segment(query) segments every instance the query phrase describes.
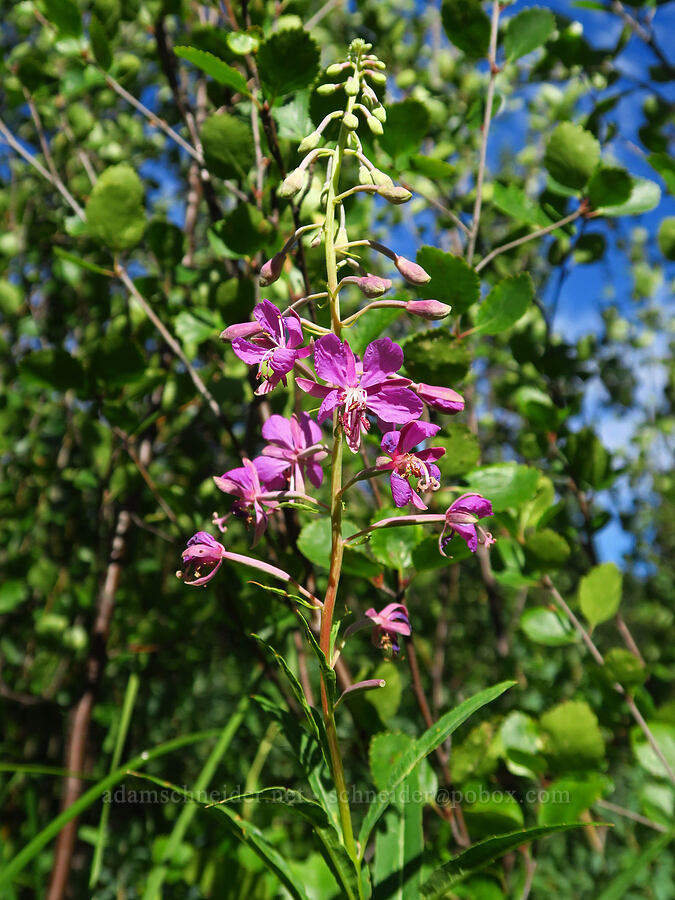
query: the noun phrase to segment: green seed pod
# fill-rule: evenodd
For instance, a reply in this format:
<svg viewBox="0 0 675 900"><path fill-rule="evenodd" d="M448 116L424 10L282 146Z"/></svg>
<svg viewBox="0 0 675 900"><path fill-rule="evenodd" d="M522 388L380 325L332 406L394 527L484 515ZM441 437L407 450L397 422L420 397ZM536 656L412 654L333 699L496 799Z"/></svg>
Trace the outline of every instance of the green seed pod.
<svg viewBox="0 0 675 900"><path fill-rule="evenodd" d="M351 75L344 84L345 90L348 96L355 96L359 93L360 81L357 75Z"/></svg>
<svg viewBox="0 0 675 900"><path fill-rule="evenodd" d="M373 134L379 136L383 134L383 127L381 123L378 119L373 116L369 116L367 120L368 126Z"/></svg>
<svg viewBox="0 0 675 900"><path fill-rule="evenodd" d="M346 128L352 131L358 130L359 125L359 121L357 116L352 113L345 113L343 117L343 123Z"/></svg>
<svg viewBox="0 0 675 900"><path fill-rule="evenodd" d="M338 90L344 86L341 84L333 84L329 83L320 85L317 89L317 94L324 96L330 95L334 93Z"/></svg>
<svg viewBox="0 0 675 900"><path fill-rule="evenodd" d="M302 140L298 148L298 152L302 154L315 149L319 144L321 136L318 131L314 131Z"/></svg>
<svg viewBox="0 0 675 900"><path fill-rule="evenodd" d="M372 111L374 116L382 123L386 122L386 112L385 108L381 106L377 106Z"/></svg>

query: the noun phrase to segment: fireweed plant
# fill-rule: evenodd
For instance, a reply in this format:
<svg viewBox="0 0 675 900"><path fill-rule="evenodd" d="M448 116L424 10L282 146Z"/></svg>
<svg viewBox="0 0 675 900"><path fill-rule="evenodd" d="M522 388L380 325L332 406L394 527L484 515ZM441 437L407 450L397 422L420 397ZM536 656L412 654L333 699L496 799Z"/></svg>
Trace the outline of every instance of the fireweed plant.
<svg viewBox="0 0 675 900"><path fill-rule="evenodd" d="M442 513L427 512L427 503L442 484L442 449L432 445L441 426L428 421L429 411L451 416L464 410L464 399L448 385L419 384L400 374L404 363L404 350L387 336L371 341L360 358L349 344L349 328L374 310L389 306L428 320L443 319L452 308L433 299L408 301L384 299L393 282L369 272L362 260L362 252L377 252L389 260L408 284L422 287L431 276L419 265L374 240L349 236L343 201L357 193L371 194L397 205L408 202L412 194L376 167L365 153L358 132L364 125L375 135L382 134L387 118L374 87L385 84L384 66L363 40L354 40L345 61L329 67L326 74L343 80L318 87L319 95L344 94L344 108L329 115L299 144L303 162L282 181L278 195L292 199L304 189L311 169L323 165L326 173L322 194L323 221L301 227L259 271L263 289L281 277L286 255L298 241L310 238L314 246L323 243L327 290L298 300L283 311L265 298L254 308L253 321L232 324L220 335L239 359L255 369L258 396L294 384L319 405L288 418L273 414L262 426L262 454L213 478L217 488L234 499L228 515L214 515L214 525L224 534L229 513L250 526L253 546L259 543L272 516L284 507L309 507L330 518L330 565L325 596L318 598L281 569L253 557L230 553L222 541L201 530L188 540L179 574L186 585L204 586L227 561L265 572L301 595L294 598L319 615L318 642L307 619L299 617L321 671L321 715L310 708L301 687L286 664L271 647L305 713L306 739L315 743L321 762L307 766L308 748L299 747L314 795L308 817L317 830L320 848L344 896L363 898L370 895L370 878L364 860L372 830L405 778L468 717L510 687L508 682L482 692L444 716L412 746L392 772L390 785L369 807L356 840L336 722L343 698L336 695L335 665L346 642L362 629L371 628L373 644L392 660L414 628L414 615L402 601L391 602L379 610L372 608L343 631L335 616L345 546L366 540L375 529L424 525L440 528L438 551L445 555L455 541L464 540L472 553L495 541L481 522L492 515L491 501L477 493L463 493ZM411 513L383 518L362 531L343 537L343 514L356 487L371 478L386 478L394 505ZM375 462L346 478L343 471L348 460L358 461L364 434L381 433L380 452ZM342 318L341 293L357 289L366 301L353 315ZM300 314L313 301L330 310L330 328ZM346 161L358 163L358 184L347 187L341 182ZM308 485L319 488L327 477L331 490L327 507L308 492ZM380 689L386 681L375 678L352 685L346 693ZM252 845L278 876L279 870L261 839ZM324 131L337 118L340 130L334 143L324 138ZM334 791L328 792L323 785L323 762L332 777ZM404 880L402 867L394 875Z"/></svg>

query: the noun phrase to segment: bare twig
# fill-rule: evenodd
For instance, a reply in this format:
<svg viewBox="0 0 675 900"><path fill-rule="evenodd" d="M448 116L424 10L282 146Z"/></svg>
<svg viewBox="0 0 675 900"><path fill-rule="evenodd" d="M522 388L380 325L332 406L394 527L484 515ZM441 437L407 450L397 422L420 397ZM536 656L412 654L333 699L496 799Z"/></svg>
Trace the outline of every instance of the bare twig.
<svg viewBox="0 0 675 900"><path fill-rule="evenodd" d="M421 191L416 187L404 181L400 181L401 185L406 189L418 195L438 211L452 220L455 225L463 232L468 235L471 233L469 227L451 210L432 195L427 194Z"/></svg>
<svg viewBox="0 0 675 900"><path fill-rule="evenodd" d="M644 825L662 833L666 833L670 830L665 826L644 816L626 808L617 805L610 802L600 799L595 801L595 805L601 808Z"/></svg>
<svg viewBox="0 0 675 900"><path fill-rule="evenodd" d="M310 31L316 25L334 8L342 4L345 0L327 0L319 10L305 22L304 26L305 30Z"/></svg>
<svg viewBox="0 0 675 900"><path fill-rule="evenodd" d="M574 221L585 212L586 206L580 206L577 210L556 222L505 244L490 251L475 267L477 272L482 270L486 266L497 256L516 247L546 235Z"/></svg>

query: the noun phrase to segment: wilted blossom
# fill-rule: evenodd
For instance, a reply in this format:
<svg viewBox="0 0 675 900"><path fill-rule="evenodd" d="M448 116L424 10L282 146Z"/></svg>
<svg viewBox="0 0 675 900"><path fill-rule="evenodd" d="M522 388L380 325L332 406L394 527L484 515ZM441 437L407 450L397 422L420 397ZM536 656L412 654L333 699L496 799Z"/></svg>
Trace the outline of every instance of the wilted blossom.
<svg viewBox="0 0 675 900"><path fill-rule="evenodd" d="M358 452L362 431L367 432L371 426L365 414L369 411L385 422L402 425L419 417L423 408L421 401L408 387L410 380L393 376L403 364L403 350L388 337L375 340L366 348L361 367L347 341L342 342L334 333L317 339L314 350L314 361L317 375L328 384L322 385L309 379L297 378L296 382L301 389L322 400L318 416L319 423L325 421L337 407L340 411L339 416L350 451Z"/></svg>
<svg viewBox="0 0 675 900"><path fill-rule="evenodd" d="M258 377L262 382L255 394L264 394L270 391L281 381L286 384L286 375L291 372L297 359L306 358L311 352L311 347L301 347L303 336L300 318L293 309L284 316L269 300L264 300L254 308L254 314L259 330L248 340L243 337L233 337L232 347L236 355L247 364L258 364Z"/></svg>
<svg viewBox="0 0 675 900"><path fill-rule="evenodd" d="M185 584L195 586L205 585L215 575L222 563L225 547L208 533L202 531L195 534L188 540L186 550L182 552L183 570L178 574Z"/></svg>
<svg viewBox="0 0 675 900"><path fill-rule="evenodd" d="M423 383L411 384L411 386L417 394L427 405L433 409L446 414L452 414L463 411L465 406L464 398L457 392L452 389L447 387L430 385Z"/></svg>
<svg viewBox="0 0 675 900"><path fill-rule="evenodd" d="M476 552L479 543L488 546L496 542L494 538L478 524L478 520L493 514L492 503L478 493L467 493L455 500L446 512L443 530L439 538L439 550L445 556L444 549L453 537L455 533L465 540L470 551Z"/></svg>
<svg viewBox="0 0 675 900"><path fill-rule="evenodd" d="M391 471L390 480L393 500L397 507L402 507L412 502L415 507L422 510L427 508L424 502L417 492L434 491L440 488L440 469L434 464L446 451L442 448L431 448L415 451L415 447L427 438L436 434L441 427L422 421L414 421L407 424L399 431L390 431L382 437L381 448L387 456L377 458L377 468ZM416 490L408 483L411 477L417 479Z"/></svg>
<svg viewBox="0 0 675 900"><path fill-rule="evenodd" d="M225 493L232 494L238 498L232 506L232 513L249 524L254 523L254 537L253 544L257 543L267 527L268 518L266 510L277 506L277 502L271 498L262 499L261 496L285 486L284 472L286 465L284 461L258 455L253 461L243 458L243 466L229 470L219 477L214 477L215 485Z"/></svg>
<svg viewBox="0 0 675 900"><path fill-rule="evenodd" d="M375 623L372 637L374 645L394 654L400 652L399 635L411 636L411 627L407 608L404 604L393 602L383 608L379 613L373 608L366 611L365 615Z"/></svg>
<svg viewBox="0 0 675 900"><path fill-rule="evenodd" d="M275 414L269 417L262 426L262 435L268 443L262 451L264 456L275 459L283 465L282 473L289 478L291 491L304 492L304 476L306 475L314 486L319 487L323 479L323 472L320 461L328 454L316 445L321 442L322 434L320 426L305 412L301 412L299 419L294 413L290 419Z"/></svg>

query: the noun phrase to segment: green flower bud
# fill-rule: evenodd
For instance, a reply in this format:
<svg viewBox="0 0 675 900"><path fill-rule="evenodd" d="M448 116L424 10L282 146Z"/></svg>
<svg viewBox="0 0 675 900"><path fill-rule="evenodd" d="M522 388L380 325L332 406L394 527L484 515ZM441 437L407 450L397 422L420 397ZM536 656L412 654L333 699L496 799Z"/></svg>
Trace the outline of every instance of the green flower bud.
<svg viewBox="0 0 675 900"><path fill-rule="evenodd" d="M359 91L360 83L359 79L357 75L351 75L344 84L345 90L348 96L356 96Z"/></svg>
<svg viewBox="0 0 675 900"><path fill-rule="evenodd" d="M358 130L359 125L359 121L357 116L352 113L345 113L343 117L343 123L346 128L352 131Z"/></svg>
<svg viewBox="0 0 675 900"><path fill-rule="evenodd" d="M375 84L382 85L386 84L386 75L382 72L369 70L365 70L364 74L371 82Z"/></svg>
<svg viewBox="0 0 675 900"><path fill-rule="evenodd" d="M376 168L370 171L370 176L374 184L381 186L393 187L393 181L387 174Z"/></svg>
<svg viewBox="0 0 675 900"><path fill-rule="evenodd" d="M378 106L373 109L373 115L382 123L386 122L386 111L383 106Z"/></svg>
<svg viewBox="0 0 675 900"><path fill-rule="evenodd" d="M381 123L378 119L373 116L369 116L367 120L367 124L371 131L374 135L379 136L383 134L383 127Z"/></svg>
<svg viewBox="0 0 675 900"><path fill-rule="evenodd" d="M367 185L374 183L369 169L366 166L362 165L359 168L359 183Z"/></svg>
<svg viewBox="0 0 675 900"><path fill-rule="evenodd" d="M280 198L289 199L295 196L303 188L305 180L305 174L303 170L297 168L289 173L279 187L277 193Z"/></svg>
<svg viewBox="0 0 675 900"><path fill-rule="evenodd" d="M345 63L334 63L329 66L326 70L326 76L333 77L339 75L345 67Z"/></svg>
<svg viewBox="0 0 675 900"><path fill-rule="evenodd" d="M302 140L298 148L298 152L302 154L315 149L319 144L321 136L318 131L314 131Z"/></svg>
<svg viewBox="0 0 675 900"><path fill-rule="evenodd" d="M398 205L408 202L412 198L412 193L408 190L400 186L393 186L385 185L378 188L378 193L389 202Z"/></svg>
<svg viewBox="0 0 675 900"><path fill-rule="evenodd" d="M329 83L318 86L317 90L317 94L324 96L331 95L344 86L341 84L334 84Z"/></svg>

